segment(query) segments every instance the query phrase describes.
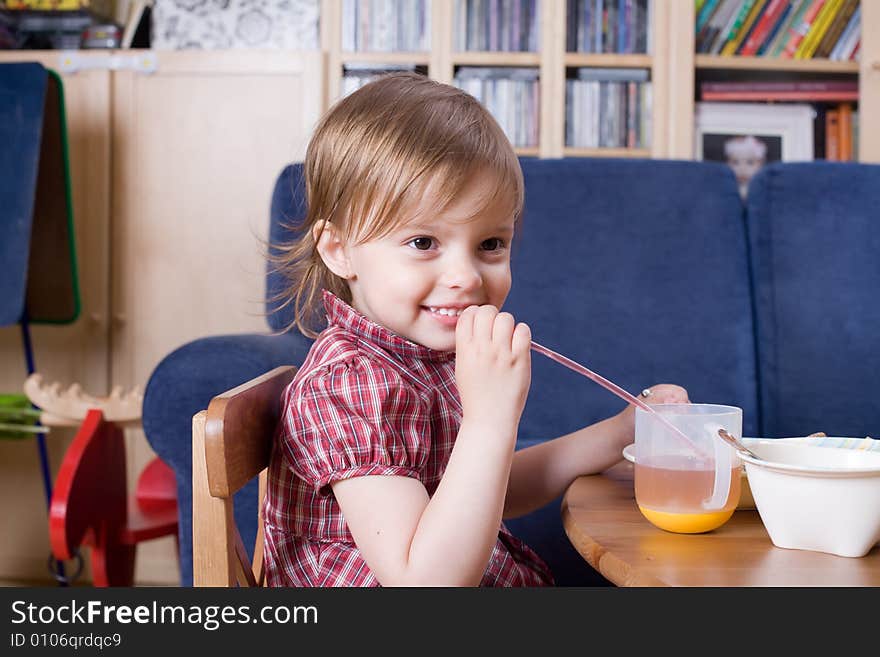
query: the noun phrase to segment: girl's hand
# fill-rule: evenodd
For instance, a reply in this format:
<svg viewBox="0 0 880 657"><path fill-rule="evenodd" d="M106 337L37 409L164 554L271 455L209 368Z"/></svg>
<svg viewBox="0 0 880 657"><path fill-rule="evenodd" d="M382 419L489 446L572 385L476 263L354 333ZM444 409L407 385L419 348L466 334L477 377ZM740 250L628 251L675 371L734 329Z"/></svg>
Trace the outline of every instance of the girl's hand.
<svg viewBox="0 0 880 657"><path fill-rule="evenodd" d="M497 425L515 430L524 407L530 383L530 349L531 335L529 327L523 323L516 324L512 315L497 310L493 305L467 307L459 317L456 328L456 360L455 375L465 418L484 418Z"/></svg>
<svg viewBox="0 0 880 657"><path fill-rule="evenodd" d="M680 386L672 384L657 384L645 389L648 392L647 397L644 392L637 395L640 399L650 405L668 403L690 403L686 389ZM631 442L634 435L635 404L630 404L617 416L623 424L623 430L626 436L627 443Z"/></svg>
<svg viewBox="0 0 880 657"><path fill-rule="evenodd" d="M645 389L639 396L644 401L649 404L676 403L690 403L687 392L683 387L672 384L658 384Z"/></svg>

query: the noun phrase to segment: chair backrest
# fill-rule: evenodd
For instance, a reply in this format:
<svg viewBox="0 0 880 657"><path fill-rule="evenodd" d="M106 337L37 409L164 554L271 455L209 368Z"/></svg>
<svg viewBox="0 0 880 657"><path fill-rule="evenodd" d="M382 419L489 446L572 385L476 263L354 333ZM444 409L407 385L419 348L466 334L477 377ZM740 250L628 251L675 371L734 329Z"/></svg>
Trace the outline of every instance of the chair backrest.
<svg viewBox="0 0 880 657"><path fill-rule="evenodd" d="M235 520L232 496L254 477L260 477L258 510L265 495L265 470L268 465L274 436L281 410L281 394L296 373L294 366L281 366L211 399L207 409L193 416L192 472L193 582L195 586L261 586L263 582L263 546L262 523L260 518L252 560L248 556Z"/></svg>

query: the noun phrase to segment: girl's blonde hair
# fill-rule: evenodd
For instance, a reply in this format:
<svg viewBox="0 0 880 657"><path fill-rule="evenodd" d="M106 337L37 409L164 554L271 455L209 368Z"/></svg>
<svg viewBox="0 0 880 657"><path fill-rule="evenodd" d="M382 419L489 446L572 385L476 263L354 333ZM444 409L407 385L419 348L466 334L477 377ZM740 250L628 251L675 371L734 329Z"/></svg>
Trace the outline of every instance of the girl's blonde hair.
<svg viewBox="0 0 880 657"><path fill-rule="evenodd" d="M495 177L494 194L485 200L485 206L505 207L517 221L523 207L523 183L520 165L508 139L490 113L472 96L461 90L414 73L395 73L382 76L337 102L320 121L308 145L304 166L307 207L306 219L296 225L297 240L273 247L272 261L288 283L274 301L282 303L275 310L294 304L294 320L287 330L296 326L302 334L315 338L324 323L320 293L324 288L350 303L351 297L346 281L332 273L324 264L316 248L313 229L318 221L330 221L345 239L362 243L382 236L409 220L428 188L439 204L435 211L442 212L473 179L475 172L485 172Z"/></svg>

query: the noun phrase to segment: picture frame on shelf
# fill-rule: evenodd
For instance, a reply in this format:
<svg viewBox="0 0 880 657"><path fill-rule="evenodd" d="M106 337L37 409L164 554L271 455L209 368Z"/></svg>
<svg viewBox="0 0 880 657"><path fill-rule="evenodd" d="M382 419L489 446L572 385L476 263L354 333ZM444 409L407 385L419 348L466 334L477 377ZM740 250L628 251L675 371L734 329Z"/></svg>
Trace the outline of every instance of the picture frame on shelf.
<svg viewBox="0 0 880 657"><path fill-rule="evenodd" d="M727 103L713 102L698 102L695 106L694 142L696 159L728 163L735 173L741 196L746 197L749 181L763 165L776 161L810 161L814 159L814 131L815 109L808 104Z"/></svg>

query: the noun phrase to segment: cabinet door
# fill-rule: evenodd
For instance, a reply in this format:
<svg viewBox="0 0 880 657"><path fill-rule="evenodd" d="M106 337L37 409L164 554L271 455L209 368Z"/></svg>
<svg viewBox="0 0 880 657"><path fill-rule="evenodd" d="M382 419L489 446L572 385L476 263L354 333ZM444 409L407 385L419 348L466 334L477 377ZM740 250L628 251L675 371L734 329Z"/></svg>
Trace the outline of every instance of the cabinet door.
<svg viewBox="0 0 880 657"><path fill-rule="evenodd" d="M101 395L108 393L108 241L110 158L110 105L111 73L105 69L62 74L66 110L77 266L82 305L79 319L68 325L33 325L31 331L36 370L48 381L58 381L65 387L77 381L86 391ZM15 581L51 581L46 564L49 551L46 506L36 442L32 440L0 441L0 514L8 530L0 544L0 578ZM0 329L0 392L21 392L26 372L20 328L14 326ZM8 51L0 53L0 62L36 61L60 73L61 54L50 51ZM53 477L73 434L73 430L53 429L46 440Z"/></svg>
<svg viewBox="0 0 880 657"><path fill-rule="evenodd" d="M880 4L873 2L861 2L861 36L860 57L859 148L859 162L880 163L880 132L873 128L873 123L880 114Z"/></svg>
<svg viewBox="0 0 880 657"><path fill-rule="evenodd" d="M111 295L112 301L111 378L114 385L143 387L158 362L172 350L197 337L220 334L269 331L263 315L265 267L264 243L267 238L271 194L276 177L287 163L303 160L308 139L322 109L322 61L320 52L212 51L158 51L156 72L149 74L118 70L113 77L113 177ZM173 544L154 549L149 542L139 547L138 576L142 581L162 581L170 572L175 579ZM141 432L127 432L131 482L152 454Z"/></svg>

